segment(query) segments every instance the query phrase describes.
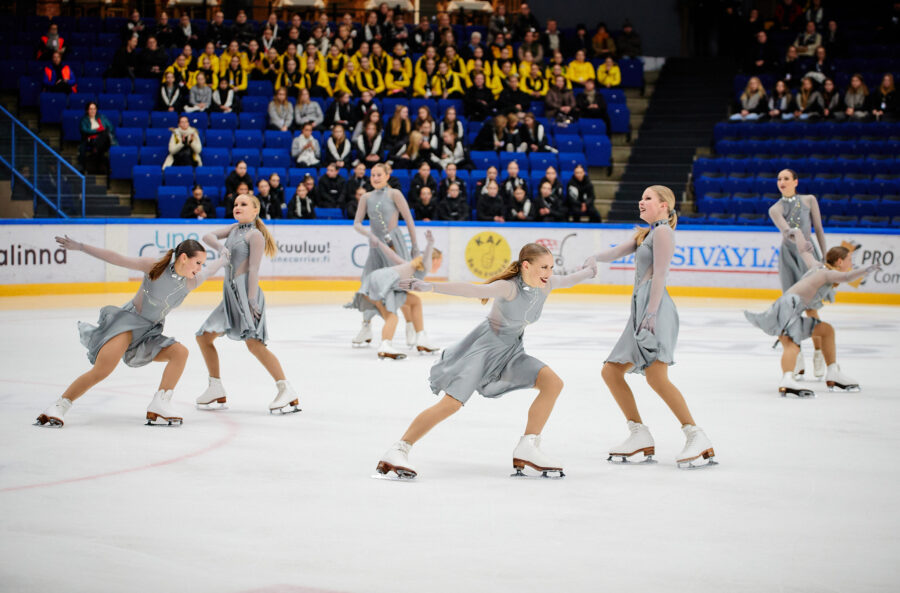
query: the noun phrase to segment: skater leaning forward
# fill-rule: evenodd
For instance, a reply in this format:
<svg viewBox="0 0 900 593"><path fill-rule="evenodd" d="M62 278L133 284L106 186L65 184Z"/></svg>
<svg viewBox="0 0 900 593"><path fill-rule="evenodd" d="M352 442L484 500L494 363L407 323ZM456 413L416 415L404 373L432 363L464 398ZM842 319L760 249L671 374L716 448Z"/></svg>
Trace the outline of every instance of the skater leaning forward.
<svg viewBox="0 0 900 593"><path fill-rule="evenodd" d="M300 412L298 396L286 378L279 360L265 345L268 340L265 297L259 286L259 269L263 254L273 258L277 250L273 237L259 216L260 202L254 195L242 194L235 199L233 213L237 223L205 235L201 240L219 253L220 259L227 260L222 301L195 334L209 373L209 384L207 390L197 398L196 402L199 407L207 407L214 403L225 404L227 395L221 380L219 357L213 341L224 335L234 340L244 341L249 351L259 360L275 381L277 390L275 398L268 406L270 412ZM225 244L220 243L220 239L225 239Z"/></svg>
<svg viewBox="0 0 900 593"><path fill-rule="evenodd" d="M858 382L844 375L836 362L835 328L815 317L803 316L804 311L808 311L810 304L819 301L841 282L851 282L881 268L875 265L853 271L850 250L841 246L832 247L826 254L826 264L822 264L815 258L812 245L799 230L792 230L786 235L803 258L807 270L803 277L786 291L769 309L762 313L744 312L748 321L770 335L778 337L783 349L781 364L783 374L779 389L781 395L813 396L815 392L802 386L795 380L793 373L802 341L811 337L820 338L826 367L825 379L829 390L859 391Z"/></svg>
<svg viewBox="0 0 900 593"><path fill-rule="evenodd" d="M97 325L78 323L81 341L88 351L88 359L94 367L76 379L66 390L60 398L37 418L38 425L64 426L64 417L74 401L112 372L121 358L130 367L141 367L153 361L166 363L161 382L146 412L148 424L161 421L169 425L182 423L182 418L173 411L171 404L174 389L184 369L188 354L188 349L170 337L162 335L166 315L182 303L187 294L217 272L223 262L215 261L203 271L207 255L202 245L195 240L185 240L158 259L143 257L128 257L115 252L78 242L66 236L55 239L66 250L81 251L110 264L141 272L144 276L137 294L122 307L109 306L102 308Z"/></svg>
<svg viewBox="0 0 900 593"><path fill-rule="evenodd" d="M396 473L399 477L412 478L417 473L408 460L409 448L435 426L459 410L476 390L485 397L498 397L510 391L534 387L540 391L530 408L525 431L513 453L513 464L518 472L527 466L543 472L552 471L562 475L562 464L548 457L541 449L541 433L564 383L546 364L525 353L522 341L525 327L539 319L545 301L552 289L569 287L596 276L596 265L590 261L580 270L568 276L553 276L553 256L545 247L531 242L522 248L516 261L482 285L463 283L431 283L413 279L401 281L400 288L423 292L432 291L450 295L482 299L483 304L493 298L493 306L486 319L458 343L444 350L439 361L430 370L430 389L437 395L445 393L438 403L419 414L413 421L402 438L389 449L378 463L377 470L380 474Z"/></svg>
<svg viewBox="0 0 900 593"><path fill-rule="evenodd" d="M642 422L633 393L625 380L626 372L643 374L651 388L663 399L681 424L686 440L685 447L675 460L679 467L697 467L693 462L702 458L711 460L714 455L713 447L703 430L696 426L683 395L668 379L668 366L674 363L674 353L679 327L678 312L666 290L667 273L674 253L676 218L674 193L666 186L654 185L645 190L639 203L640 218L649 224L649 228L640 228L631 239L591 257L591 261L611 262L634 252L635 278L630 315L625 329L603 366L602 377L626 418L630 434L629 438L609 451L610 461L625 461L634 454L643 453L649 462L655 451L655 444L649 430Z"/></svg>

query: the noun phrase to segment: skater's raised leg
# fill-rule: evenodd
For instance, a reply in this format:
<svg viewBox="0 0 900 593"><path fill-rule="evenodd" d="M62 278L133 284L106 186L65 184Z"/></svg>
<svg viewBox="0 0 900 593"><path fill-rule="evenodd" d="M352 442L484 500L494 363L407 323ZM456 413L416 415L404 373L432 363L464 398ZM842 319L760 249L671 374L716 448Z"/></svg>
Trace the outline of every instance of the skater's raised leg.
<svg viewBox="0 0 900 593"><path fill-rule="evenodd" d="M667 375L668 365L658 360L655 361L645 369L645 373L647 381L651 388L660 396L683 426L688 425L693 425L694 421L682 394L674 384L672 384Z"/></svg>
<svg viewBox="0 0 900 593"><path fill-rule="evenodd" d="M601 375L608 388L625 416L626 420L641 424L642 422L633 393L625 379L625 375L633 365L629 363L623 363L605 362L601 371Z"/></svg>

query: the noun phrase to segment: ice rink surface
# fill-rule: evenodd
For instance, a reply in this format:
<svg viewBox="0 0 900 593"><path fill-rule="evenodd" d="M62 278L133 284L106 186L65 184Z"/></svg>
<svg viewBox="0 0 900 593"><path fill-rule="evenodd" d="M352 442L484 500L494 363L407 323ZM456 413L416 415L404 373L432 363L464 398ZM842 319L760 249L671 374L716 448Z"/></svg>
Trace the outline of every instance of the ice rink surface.
<svg viewBox="0 0 900 593"><path fill-rule="evenodd" d="M740 315L743 306L764 310L764 301L676 300L682 314L677 361L670 374L716 447L718 467L692 471L677 470L673 461L685 442L676 420L638 375L629 376L645 421L656 439L658 465L625 467L607 464L606 449L626 437L625 422L600 378L600 365L625 325L629 297L553 296L526 335L526 349L552 367L567 384L544 433L544 449L565 462L565 480L511 480L511 453L521 433L534 391L521 391L490 401L476 395L464 409L412 448L419 477L410 484L370 479L379 457L419 411L434 402L426 381L433 357L415 355L404 361L378 361L374 349L350 349L360 316L339 307L347 295L268 294L271 344L301 395L302 413L275 417L265 410L276 391L265 371L239 342L219 340L229 410L197 412L191 402L206 387L206 371L192 335L211 309L215 294L197 294L170 316L165 331L188 345L192 354L174 398L186 422L180 429L141 425L163 365L119 369L74 405L60 430L30 424L88 364L74 322L96 320L100 304L123 304L128 295L1 301L0 384L0 591L11 592L381 593L538 592L844 592L895 591L900 578L900 513L896 504L900 475L899 311L888 307L829 305L822 315L837 328L839 361L845 372L862 383L862 393L830 393L818 382L815 400L782 399L777 393L779 351ZM445 346L463 337L487 312L476 301L426 298L426 326L434 343ZM811 342L803 346L811 372Z"/></svg>

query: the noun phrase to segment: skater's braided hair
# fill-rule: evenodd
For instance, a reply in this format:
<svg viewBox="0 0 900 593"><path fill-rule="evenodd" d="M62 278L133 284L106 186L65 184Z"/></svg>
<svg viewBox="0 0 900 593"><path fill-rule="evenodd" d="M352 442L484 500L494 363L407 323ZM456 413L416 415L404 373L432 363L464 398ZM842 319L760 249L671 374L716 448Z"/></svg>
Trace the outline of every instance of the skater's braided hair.
<svg viewBox="0 0 900 593"><path fill-rule="evenodd" d="M502 271L486 280L484 284L489 284L499 280L506 280L518 276L521 270L522 263L526 261L533 263L540 257L546 255L552 255L549 249L542 245L535 243L528 243L522 247L519 253L518 260L512 262ZM480 303L485 304L491 299L483 298Z"/></svg>
<svg viewBox="0 0 900 593"><path fill-rule="evenodd" d="M674 230L677 226L677 214L675 210L675 196L673 191L668 187L661 185L654 185L646 188L655 193L658 199L667 204L669 213L668 218L668 224ZM643 243L650 231L650 227L639 228L634 236L636 245L639 246Z"/></svg>
<svg viewBox="0 0 900 593"><path fill-rule="evenodd" d="M265 243L264 252L267 257L274 257L277 252L277 246L272 235L257 213L254 223L257 230L263 235ZM250 200L258 212L261 208L261 204L257 196L250 194L243 194L237 197L244 197Z"/></svg>
<svg viewBox="0 0 900 593"><path fill-rule="evenodd" d="M186 239L180 243L173 249L169 249L157 262L151 269L148 274L149 279L153 281L157 280L163 273L171 262L173 254L177 259L180 255L185 254L190 258L200 252L205 252L205 248L197 241L192 239Z"/></svg>
<svg viewBox="0 0 900 593"><path fill-rule="evenodd" d="M427 271L425 265L424 260L422 255L418 255L410 261L414 269L418 271ZM432 250L432 261L438 260L442 258L442 252L434 247Z"/></svg>
<svg viewBox="0 0 900 593"><path fill-rule="evenodd" d="M826 258L826 263L829 267L833 267L837 261L845 258L850 255L850 251L848 248L841 246L834 246L827 251Z"/></svg>

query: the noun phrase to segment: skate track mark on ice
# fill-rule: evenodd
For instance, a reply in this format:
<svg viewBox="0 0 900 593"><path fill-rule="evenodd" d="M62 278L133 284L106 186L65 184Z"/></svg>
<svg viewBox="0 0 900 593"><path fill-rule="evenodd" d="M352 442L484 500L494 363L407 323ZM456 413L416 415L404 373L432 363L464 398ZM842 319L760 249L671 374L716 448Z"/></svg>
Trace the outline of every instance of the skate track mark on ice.
<svg viewBox="0 0 900 593"><path fill-rule="evenodd" d="M133 467L60 480L0 488L1 493L61 485L78 482L94 480L156 468L174 464L205 454L222 447L234 439L238 433L239 424L222 414L215 414L216 418L225 424L227 431L222 438L200 449L175 457ZM24 384L65 389L66 385L35 381L16 381L0 379L1 383ZM104 392L113 394L144 397L145 395L122 390L103 388L96 388L92 391Z"/></svg>

